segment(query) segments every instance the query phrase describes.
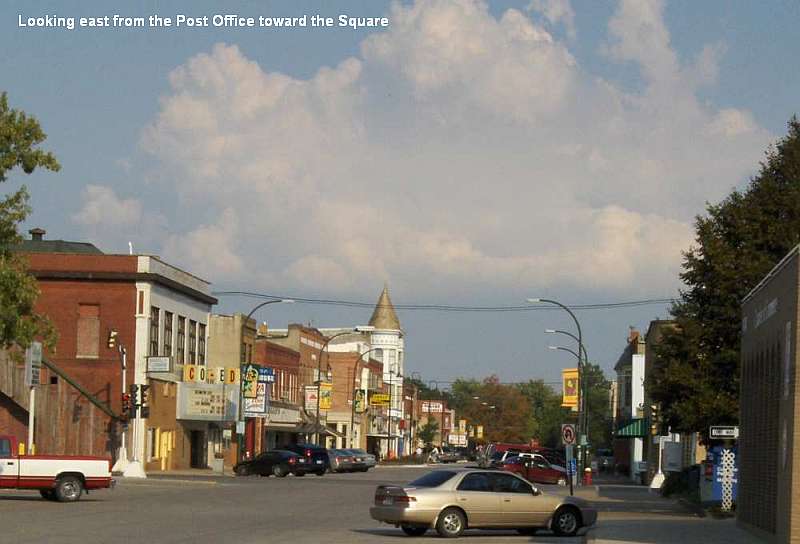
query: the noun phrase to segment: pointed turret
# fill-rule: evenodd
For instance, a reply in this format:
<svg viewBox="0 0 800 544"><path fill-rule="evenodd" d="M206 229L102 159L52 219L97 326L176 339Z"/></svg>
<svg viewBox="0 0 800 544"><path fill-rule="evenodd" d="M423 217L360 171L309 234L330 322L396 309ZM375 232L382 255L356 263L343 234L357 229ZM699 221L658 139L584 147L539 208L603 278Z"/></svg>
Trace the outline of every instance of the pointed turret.
<svg viewBox="0 0 800 544"><path fill-rule="evenodd" d="M401 330L401 326L393 305L389 296L388 286L385 285L368 324L380 330Z"/></svg>

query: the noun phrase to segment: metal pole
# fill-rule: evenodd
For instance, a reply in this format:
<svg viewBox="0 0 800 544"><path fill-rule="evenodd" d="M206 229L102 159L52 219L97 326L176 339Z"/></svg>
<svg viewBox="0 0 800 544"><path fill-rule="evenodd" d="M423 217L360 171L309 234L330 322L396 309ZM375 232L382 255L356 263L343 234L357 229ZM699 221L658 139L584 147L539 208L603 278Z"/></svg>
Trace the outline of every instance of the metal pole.
<svg viewBox="0 0 800 544"><path fill-rule="evenodd" d="M352 330L344 331L333 335L327 338L320 349L318 358L317 389L316 423L315 438L314 443L320 446L320 439L321 433L319 432L321 427L320 418L320 404L321 382L321 368L323 355L330 342L337 337L358 332L357 328Z"/></svg>
<svg viewBox="0 0 800 544"><path fill-rule="evenodd" d="M122 395L127 394L127 385L126 376L127 372L126 349L121 344L118 349L121 354L122 374ZM126 434L127 421L126 421L121 434L121 447L123 451L123 457L126 462L128 457L127 452Z"/></svg>
<svg viewBox="0 0 800 544"><path fill-rule="evenodd" d="M350 442L350 447L353 448L354 446L354 426L355 404L355 385L358 366L364 356L373 351L375 351L382 348L372 348L368 350L359 354L355 362L354 366L352 382L353 399L351 409L351 420L350 431L351 435Z"/></svg>
<svg viewBox="0 0 800 544"><path fill-rule="evenodd" d="M388 416L387 439L387 458L390 458L391 450L391 434L392 412L392 377L394 371L390 370L389 375L390 378L389 383L389 401Z"/></svg>
<svg viewBox="0 0 800 544"><path fill-rule="evenodd" d="M29 395L29 409L28 428L27 451L29 455L34 455L35 453L33 449L34 439L35 408L35 387L31 384Z"/></svg>

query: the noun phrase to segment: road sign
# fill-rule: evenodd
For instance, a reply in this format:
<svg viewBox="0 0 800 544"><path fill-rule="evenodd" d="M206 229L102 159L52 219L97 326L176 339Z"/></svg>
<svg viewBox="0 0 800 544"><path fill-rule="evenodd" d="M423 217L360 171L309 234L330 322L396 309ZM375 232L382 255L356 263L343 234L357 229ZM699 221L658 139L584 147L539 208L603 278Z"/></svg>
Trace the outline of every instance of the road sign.
<svg viewBox="0 0 800 544"><path fill-rule="evenodd" d="M575 443L576 439L576 432L574 424L562 424L561 429L562 444L566 445L570 445Z"/></svg>
<svg viewBox="0 0 800 544"><path fill-rule="evenodd" d="M32 342L26 352L25 381L27 386L30 387L38 386L40 383L40 376L42 357L42 344L39 342Z"/></svg>
<svg viewBox="0 0 800 544"><path fill-rule="evenodd" d="M710 426L710 439L738 439L739 435L739 430L738 426Z"/></svg>

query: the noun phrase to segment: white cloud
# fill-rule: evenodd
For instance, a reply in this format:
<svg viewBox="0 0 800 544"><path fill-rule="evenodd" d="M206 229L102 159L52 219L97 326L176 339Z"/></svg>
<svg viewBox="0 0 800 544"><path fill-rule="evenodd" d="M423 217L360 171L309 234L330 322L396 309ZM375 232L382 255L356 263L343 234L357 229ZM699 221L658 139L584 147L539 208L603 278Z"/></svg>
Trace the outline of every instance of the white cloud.
<svg viewBox="0 0 800 544"><path fill-rule="evenodd" d="M360 54L302 80L264 70L234 46L222 44L192 58L170 75L171 90L162 100L160 113L143 131L142 146L152 156L163 183L179 193L183 212L204 210L164 244L163 255L216 282L248 284L253 287L348 292L389 279L396 290L441 296L470 289L587 287L610 292L661 294L676 286L681 252L691 241L691 220L707 200L719 198L753 170L769 137L746 110L716 108L697 100L697 87L714 83L720 50L711 45L692 65L682 66L671 46L661 2L623 1L609 23L609 59L637 63L646 87L636 94L594 76L576 62L568 47L520 11L510 10L495 18L479 0L420 0L412 5L394 4L389 30L364 39ZM549 23L573 24L568 2L533 2Z"/></svg>
<svg viewBox="0 0 800 544"><path fill-rule="evenodd" d="M142 203L137 199L119 199L112 188L100 185L89 184L84 189L83 193L84 205L82 210L72 216L73 221L78 224L88 226L95 226L99 225L115 227L124 227L136 225L142 220Z"/></svg>

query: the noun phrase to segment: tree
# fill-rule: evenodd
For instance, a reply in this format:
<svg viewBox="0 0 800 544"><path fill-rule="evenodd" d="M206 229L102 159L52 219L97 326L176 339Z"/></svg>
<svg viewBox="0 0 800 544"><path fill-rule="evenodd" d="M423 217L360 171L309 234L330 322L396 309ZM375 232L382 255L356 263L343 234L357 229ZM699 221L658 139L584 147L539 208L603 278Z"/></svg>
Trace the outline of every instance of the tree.
<svg viewBox="0 0 800 544"><path fill-rule="evenodd" d="M653 400L661 404L662 417L677 431L701 433L706 439L709 426L716 424L735 424L738 420L741 300L781 258L800 242L800 122L794 116L788 124L788 134L769 150L759 172L743 191L735 190L719 204L707 206L706 216L696 217L696 245L685 252L681 277L686 287L671 310L677 324L674 329L665 331L663 341L656 347L656 366L648 378Z"/></svg>
<svg viewBox="0 0 800 544"><path fill-rule="evenodd" d="M436 420L429 418L425 424L417 430L417 438L427 445L433 443L434 440L438 432L439 426Z"/></svg>
<svg viewBox="0 0 800 544"><path fill-rule="evenodd" d="M54 329L47 319L34 313L33 307L39 293L36 281L27 271L26 262L12 251L22 241L17 228L30 212L27 188L23 185L19 190L0 201L0 348L7 348L13 345L25 347L36 337L42 338L51 346L55 337ZM6 92L0 95L0 183L7 181L9 174L18 166L27 175L40 168L56 171L61 168L52 153L37 148L47 138L37 120L18 110L9 108Z"/></svg>
<svg viewBox="0 0 800 544"><path fill-rule="evenodd" d="M561 425L572 421L576 418L571 414L569 409L561 406L562 396L549 385L545 384L543 380L532 380L517 386L519 390L526 398L531 408L532 422L532 436L539 440L540 444L547 447L561 447Z"/></svg>
<svg viewBox="0 0 800 544"><path fill-rule="evenodd" d="M612 417L609 396L610 384L599 365L588 363L583 369L587 410L588 440L593 449L608 447L611 443Z"/></svg>

